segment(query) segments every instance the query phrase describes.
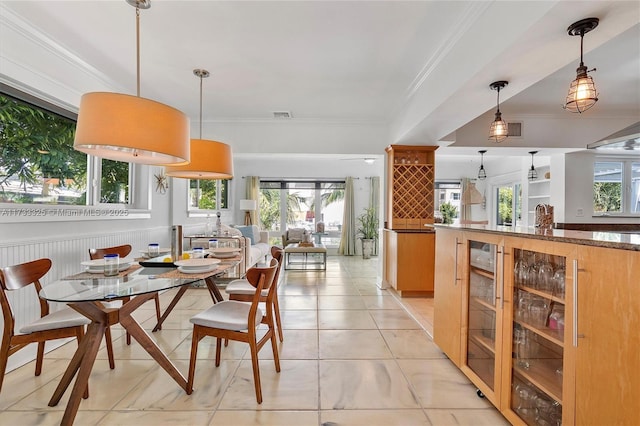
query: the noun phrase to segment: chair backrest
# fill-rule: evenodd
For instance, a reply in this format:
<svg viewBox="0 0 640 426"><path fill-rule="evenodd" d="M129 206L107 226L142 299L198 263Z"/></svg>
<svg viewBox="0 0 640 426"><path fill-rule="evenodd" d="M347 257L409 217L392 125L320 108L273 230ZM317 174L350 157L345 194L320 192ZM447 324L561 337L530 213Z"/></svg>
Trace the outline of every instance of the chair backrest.
<svg viewBox="0 0 640 426"><path fill-rule="evenodd" d="M275 274L276 274L278 266L278 262L276 259L272 259L269 267L258 267L254 266L248 270L245 277L249 283L259 290L255 293L259 296L261 290L270 288L273 283Z"/></svg>
<svg viewBox="0 0 640 426"><path fill-rule="evenodd" d="M273 280L274 285L277 287L279 280L280 271L281 271L283 263L284 250L280 247L276 246L272 246L270 252L271 250L271 254L272 258L278 261L278 269L277 267L276 273Z"/></svg>
<svg viewBox="0 0 640 426"><path fill-rule="evenodd" d="M50 270L52 263L50 259L43 258L37 260L6 267L0 269L0 286L2 290L0 293L0 304L2 308L5 334L13 331L14 319L8 299L5 292L19 289L32 284L35 286L36 295L42 288L39 280ZM48 314L48 304L40 298L41 316Z"/></svg>
<svg viewBox="0 0 640 426"><path fill-rule="evenodd" d="M95 259L102 259L105 254L118 254L122 258L126 257L130 253L132 249L131 245L128 244L124 245L110 247L94 249L89 249L90 259L94 260Z"/></svg>

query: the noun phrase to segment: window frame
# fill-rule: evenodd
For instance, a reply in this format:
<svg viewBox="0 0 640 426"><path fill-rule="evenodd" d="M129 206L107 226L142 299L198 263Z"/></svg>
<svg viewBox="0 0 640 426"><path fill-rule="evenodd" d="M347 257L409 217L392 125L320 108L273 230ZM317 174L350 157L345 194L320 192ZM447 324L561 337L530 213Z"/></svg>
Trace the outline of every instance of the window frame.
<svg viewBox="0 0 640 426"><path fill-rule="evenodd" d="M216 206L220 206L222 193L221 189L223 180L227 182L226 192L227 200L226 207L221 208L217 207L213 209L202 209L197 206L190 206L191 192L191 181L196 181L198 182L203 179L187 179L186 188L186 204L188 217L204 217L220 211L230 211L233 204L233 183L233 178L230 179L216 179L216 201L215 199Z"/></svg>
<svg viewBox="0 0 640 426"><path fill-rule="evenodd" d="M93 156L87 154L87 175L85 205L48 204L30 203L0 203L0 223L20 223L78 221L131 219L150 218L151 202L149 195L149 189L140 184L145 181L149 182L150 170L134 163L129 163L129 203L100 203L101 165L102 158ZM0 82L0 94L49 113L77 122L77 113L65 108L12 87Z"/></svg>
<svg viewBox="0 0 640 426"><path fill-rule="evenodd" d="M640 158L635 156L631 157L613 156L596 156L593 160L592 168L591 195L592 204L591 208L593 217L631 217L635 218L640 217L640 211L634 213L631 209L632 202L633 164L640 164ZM621 210L616 212L596 212L593 201L595 193L594 194L595 175L596 163L620 163L622 167L621 178Z"/></svg>

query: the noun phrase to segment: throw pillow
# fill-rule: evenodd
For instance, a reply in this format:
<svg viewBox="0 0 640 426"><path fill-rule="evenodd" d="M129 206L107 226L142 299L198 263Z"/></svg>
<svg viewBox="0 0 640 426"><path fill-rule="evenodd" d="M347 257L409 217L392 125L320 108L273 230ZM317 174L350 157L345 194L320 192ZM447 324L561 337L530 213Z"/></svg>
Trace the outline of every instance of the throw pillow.
<svg viewBox="0 0 640 426"><path fill-rule="evenodd" d="M256 241L254 233L254 230L252 226L237 226L236 229L240 231L244 237L246 237L250 239L251 246L252 245L254 245Z"/></svg>
<svg viewBox="0 0 640 426"><path fill-rule="evenodd" d="M288 240L291 241L295 241L299 242L303 241L305 230L306 229L300 228L292 228L287 231L288 233Z"/></svg>

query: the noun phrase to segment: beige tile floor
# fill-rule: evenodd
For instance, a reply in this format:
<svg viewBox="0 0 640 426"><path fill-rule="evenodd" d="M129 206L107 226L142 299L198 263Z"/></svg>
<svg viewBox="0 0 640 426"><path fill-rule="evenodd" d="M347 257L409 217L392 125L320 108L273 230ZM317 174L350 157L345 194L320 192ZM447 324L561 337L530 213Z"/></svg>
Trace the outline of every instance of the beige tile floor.
<svg viewBox="0 0 640 426"><path fill-rule="evenodd" d="M326 272L284 271L279 289L285 341L279 346L281 373L275 373L270 346L266 345L259 354L264 402L259 406L255 400L249 352L246 345L232 341L224 350L220 368L214 366L215 340L204 338L199 347L194 393L187 396L137 343L127 346L121 329L113 328L116 370L109 370L104 349L99 352L90 381L90 398L82 401L76 420L77 425L368 425L499 425L508 423L488 402L476 396L475 388L433 343L431 339L433 304L431 299L399 299L390 291L376 287L377 259L331 256ZM43 374L39 377L33 376L33 362L8 373L0 397L0 425L54 425L60 422L69 391L57 407L48 407L47 403L76 347L75 343L70 343L47 354ZM180 371L187 372L191 340L190 317L211 304L205 289L193 289L186 294L160 331L152 334ZM136 317L148 331L155 325L153 307L147 304L136 312ZM164 308L172 296L171 292L160 296Z"/></svg>

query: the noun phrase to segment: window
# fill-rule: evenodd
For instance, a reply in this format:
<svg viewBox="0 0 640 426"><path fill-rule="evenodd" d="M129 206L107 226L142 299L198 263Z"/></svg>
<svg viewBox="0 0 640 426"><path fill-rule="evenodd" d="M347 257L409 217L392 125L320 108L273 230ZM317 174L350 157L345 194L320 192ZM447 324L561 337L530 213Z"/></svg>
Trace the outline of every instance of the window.
<svg viewBox="0 0 640 426"><path fill-rule="evenodd" d="M522 222L522 186L518 183L499 185L496 189L496 225L501 226L520 226Z"/></svg>
<svg viewBox="0 0 640 426"><path fill-rule="evenodd" d="M189 209L210 210L228 209L229 205L229 180L189 180Z"/></svg>
<svg viewBox="0 0 640 426"><path fill-rule="evenodd" d="M448 182L442 181L436 181L434 187L434 195L435 199L434 212L435 217L443 219L445 214L451 217L451 219L456 220L460 218L461 210L461 205L460 201L461 195L461 181L452 181Z"/></svg>
<svg viewBox="0 0 640 426"><path fill-rule="evenodd" d="M632 160L619 160L594 161L594 167L593 194L593 211L595 215L613 215L640 214L640 162Z"/></svg>
<svg viewBox="0 0 640 426"><path fill-rule="evenodd" d="M75 133L75 115L49 104L10 89L16 96L0 93L0 203L25 204L74 205L78 206L110 203L129 204L131 187L130 168L128 163L97 159L75 150L73 144ZM90 181L98 182L95 193L88 185ZM33 103L21 99L28 99Z"/></svg>
<svg viewBox="0 0 640 426"><path fill-rule="evenodd" d="M324 223L324 234L315 236L329 247L337 246L339 242L343 216L344 190L345 186L344 181L297 181L273 180L260 182L260 220L261 228L279 236L286 228L304 228L314 233L318 222Z"/></svg>

